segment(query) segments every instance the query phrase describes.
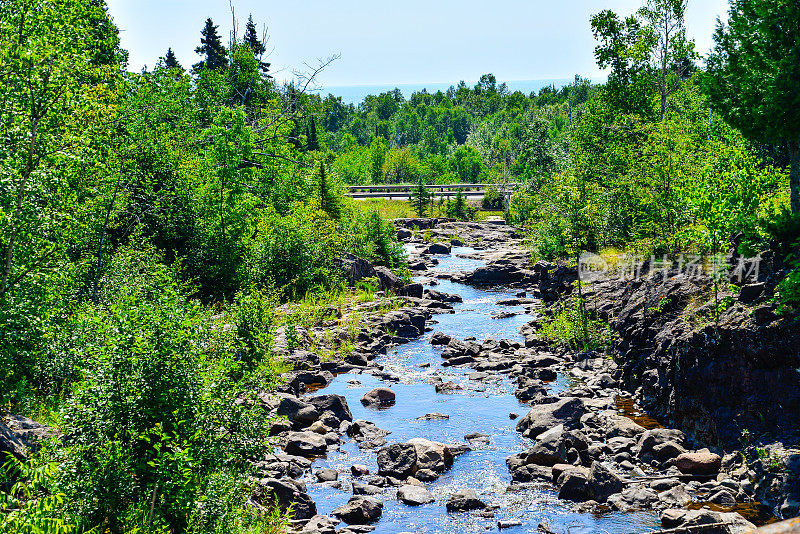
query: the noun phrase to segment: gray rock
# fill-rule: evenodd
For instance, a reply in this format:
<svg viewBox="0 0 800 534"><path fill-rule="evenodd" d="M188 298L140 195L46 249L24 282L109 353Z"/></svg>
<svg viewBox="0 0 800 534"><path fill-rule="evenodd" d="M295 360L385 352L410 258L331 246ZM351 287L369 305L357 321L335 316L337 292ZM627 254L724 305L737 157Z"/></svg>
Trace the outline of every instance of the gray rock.
<svg viewBox="0 0 800 534"><path fill-rule="evenodd" d="M380 487L369 484L367 484L356 482L352 482L352 489L353 495L376 495L382 493L383 489Z"/></svg>
<svg viewBox="0 0 800 534"><path fill-rule="evenodd" d="M576 467L563 471L558 477L557 484L559 487L559 491L558 495L560 499L564 499L581 502L589 499L588 483L589 477L588 469Z"/></svg>
<svg viewBox="0 0 800 534"><path fill-rule="evenodd" d="M253 493L253 499L263 506L271 506L276 499L281 510L286 510L291 506L294 512L295 519L309 519L317 514L316 505L308 494L305 484L294 480L267 478L259 481Z"/></svg>
<svg viewBox="0 0 800 534"><path fill-rule="evenodd" d="M435 500L433 494L423 487L414 485L402 485L397 492L397 498L404 503L413 506L417 506L434 502Z"/></svg>
<svg viewBox="0 0 800 534"><path fill-rule="evenodd" d="M390 406L394 404L396 396L394 392L388 388L375 388L364 395L360 400L364 406Z"/></svg>
<svg viewBox="0 0 800 534"><path fill-rule="evenodd" d="M597 461L592 463L588 482L589 488L589 494L592 499L598 502L605 502L609 496L622 491L623 485L622 479L603 464Z"/></svg>
<svg viewBox="0 0 800 534"><path fill-rule="evenodd" d="M336 470L327 468L321 468L314 473L316 478L320 482L330 482L338 480L338 473Z"/></svg>
<svg viewBox="0 0 800 534"><path fill-rule="evenodd" d="M332 412L334 416L340 420L348 421L352 421L353 417L350 411L345 398L340 395L329 394L310 397L304 397L310 403L321 413L328 411Z"/></svg>
<svg viewBox="0 0 800 534"><path fill-rule="evenodd" d="M558 425L563 425L567 429L576 428L580 423L580 419L586 412L583 400L579 398L567 397L551 403L534 406L527 415L517 423L517 431L523 433L524 437L534 438L545 431Z"/></svg>
<svg viewBox="0 0 800 534"><path fill-rule="evenodd" d="M479 509L486 509L486 504L478 498L476 492L471 489L464 489L450 495L446 504L446 508L447 512L461 512Z"/></svg>
<svg viewBox="0 0 800 534"><path fill-rule="evenodd" d="M450 254L451 250L451 246L446 244L440 243L433 243L427 247L427 248L424 252L428 254Z"/></svg>
<svg viewBox="0 0 800 534"><path fill-rule="evenodd" d="M624 512L651 508L658 500L658 494L650 488L642 485L634 485L624 489L622 492L610 496L607 500L609 506L613 509Z"/></svg>
<svg viewBox="0 0 800 534"><path fill-rule="evenodd" d="M414 474L417 469L417 453L414 445L402 443L398 443L383 448L378 452L377 461L380 475L390 476L403 479Z"/></svg>
<svg viewBox="0 0 800 534"><path fill-rule="evenodd" d="M305 524L299 534L336 534L335 525L340 522L324 515L315 515Z"/></svg>
<svg viewBox="0 0 800 534"><path fill-rule="evenodd" d="M756 527L745 519L740 514L733 512L727 513L711 511L707 508L703 508L699 510L685 510L669 509L664 511L661 515L662 526L667 529L676 528L685 528L689 527L720 523L724 523L727 525L714 528L702 528L702 534L741 534L752 532Z"/></svg>
<svg viewBox="0 0 800 534"><path fill-rule="evenodd" d="M383 503L369 497L352 497L348 503L333 510L330 514L349 524L361 525L369 523L378 519L382 513Z"/></svg>
<svg viewBox="0 0 800 534"><path fill-rule="evenodd" d="M324 455L327 451L327 442L324 436L313 432L289 432L284 450L287 454L301 456L306 458Z"/></svg>

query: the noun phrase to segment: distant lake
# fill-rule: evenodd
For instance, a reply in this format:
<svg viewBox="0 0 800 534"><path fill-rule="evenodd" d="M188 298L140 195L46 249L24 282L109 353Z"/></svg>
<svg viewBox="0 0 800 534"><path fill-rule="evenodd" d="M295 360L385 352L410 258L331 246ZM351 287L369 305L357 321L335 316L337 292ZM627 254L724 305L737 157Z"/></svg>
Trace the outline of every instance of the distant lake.
<svg viewBox="0 0 800 534"><path fill-rule="evenodd" d="M435 93L440 90L444 92L451 86L457 86L458 82L452 83L401 84L391 85L364 85L342 86L323 86L319 92L323 97L331 93L342 98L345 103L357 104L363 101L366 96L379 94L399 88L407 100L415 92L425 89L430 93ZM573 78L563 78L561 79L519 80L505 82L511 92L520 91L527 95L531 92L538 92L541 88L551 85L560 88L572 82ZM601 83L606 80L591 78L592 83ZM467 82L468 87L473 88L477 81ZM498 86L503 82L498 81Z"/></svg>

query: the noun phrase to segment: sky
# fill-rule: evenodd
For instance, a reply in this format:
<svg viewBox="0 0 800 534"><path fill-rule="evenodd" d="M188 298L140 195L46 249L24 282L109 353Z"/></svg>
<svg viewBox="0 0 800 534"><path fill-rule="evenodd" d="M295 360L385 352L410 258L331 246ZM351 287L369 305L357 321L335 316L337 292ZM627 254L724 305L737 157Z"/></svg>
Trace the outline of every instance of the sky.
<svg viewBox="0 0 800 534"><path fill-rule="evenodd" d="M260 30L266 25L269 31L269 59L278 80L292 79L293 73L335 54L341 56L318 77L322 88L338 86L475 82L483 73L493 73L499 81L555 79L569 79L576 74L598 79L606 75L596 66L593 55L595 44L589 24L590 15L606 8L627 16L638 8L643 0L617 0L601 2L594 0L407 0L400 2L353 0L286 0L280 1L232 0L240 33L251 12ZM219 27L220 34L226 43L233 25L229 0L107 0L111 14L119 29L123 47L129 51L129 70L139 71L145 65L151 68L170 46L185 68L200 60L195 51L205 19L210 16ZM710 48L717 17L726 18L728 0L690 0L686 18L688 35L696 40L698 52L705 53Z"/></svg>

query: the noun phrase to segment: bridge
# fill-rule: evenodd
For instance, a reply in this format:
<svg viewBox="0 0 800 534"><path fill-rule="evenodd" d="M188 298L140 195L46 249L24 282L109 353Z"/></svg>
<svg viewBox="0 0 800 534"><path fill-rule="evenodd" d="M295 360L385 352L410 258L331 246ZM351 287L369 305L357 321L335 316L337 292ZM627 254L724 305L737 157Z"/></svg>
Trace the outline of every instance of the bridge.
<svg viewBox="0 0 800 534"><path fill-rule="evenodd" d="M443 184L425 185L435 198L454 197L460 192L464 197L479 198L483 197L487 189L495 187L501 194L512 192L521 185L516 183L502 184L471 184L459 183L457 184ZM390 199L409 199L413 190L419 186L412 184L381 184L377 185L347 186L349 196L355 199L383 198Z"/></svg>

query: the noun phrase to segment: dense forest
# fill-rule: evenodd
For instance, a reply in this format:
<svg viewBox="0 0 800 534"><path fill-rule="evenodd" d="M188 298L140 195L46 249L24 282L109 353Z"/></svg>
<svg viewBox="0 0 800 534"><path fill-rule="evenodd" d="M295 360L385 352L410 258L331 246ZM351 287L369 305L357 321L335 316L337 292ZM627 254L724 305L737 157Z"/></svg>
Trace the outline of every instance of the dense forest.
<svg viewBox="0 0 800 534"><path fill-rule="evenodd" d="M631 16L602 11L592 18L598 66L611 69L607 83L597 85L577 76L573 84L528 95L510 91L488 73L472 88L462 82L441 93L416 92L407 101L399 90L365 98L358 106L312 91L316 71L287 84L272 78L264 41L252 18L225 43L211 18L202 30L197 65L181 67L170 48L151 71L128 72L126 54L103 0L12 0L0 3L0 271L0 412L27 415L57 430L29 461L10 460L0 483L0 532L279 532L283 520L277 512L268 516L247 505L250 462L273 446L265 437L274 421L251 400L274 388L284 365L271 349L274 328L293 323L284 303L339 298L348 292L340 263L350 254L409 276L391 221L343 195L343 183L521 183L506 207L500 197L487 202L525 230L533 258L570 260L583 251L631 251L639 254L728 253L733 238L739 254L754 255L768 247L795 263L800 227L800 7L792 0L733 0L730 22L718 29L710 56L701 58L683 25L684 2L652 0ZM800 262L780 284L778 298L787 313L800 305Z"/></svg>

